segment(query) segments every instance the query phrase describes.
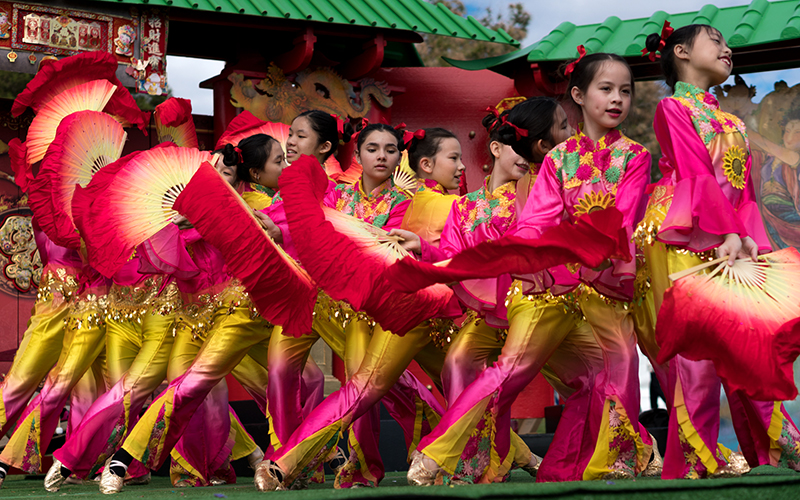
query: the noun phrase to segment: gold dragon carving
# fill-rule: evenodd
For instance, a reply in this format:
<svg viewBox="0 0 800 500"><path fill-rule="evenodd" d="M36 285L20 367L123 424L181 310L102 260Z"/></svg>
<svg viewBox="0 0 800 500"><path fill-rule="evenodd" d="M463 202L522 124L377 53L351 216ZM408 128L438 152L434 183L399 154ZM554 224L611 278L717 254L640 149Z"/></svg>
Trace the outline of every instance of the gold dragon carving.
<svg viewBox="0 0 800 500"><path fill-rule="evenodd" d="M227 78L232 82L231 101L234 106L248 111L261 120L289 124L301 112L312 109L318 109L333 114L358 118L366 116L371 106L370 96L382 106L388 108L393 104L385 83L363 78L359 83L360 91L356 92L352 84L329 68L308 69L297 73L294 81L290 81L278 66L270 64L265 78L259 81L248 79L240 73L234 72Z"/></svg>

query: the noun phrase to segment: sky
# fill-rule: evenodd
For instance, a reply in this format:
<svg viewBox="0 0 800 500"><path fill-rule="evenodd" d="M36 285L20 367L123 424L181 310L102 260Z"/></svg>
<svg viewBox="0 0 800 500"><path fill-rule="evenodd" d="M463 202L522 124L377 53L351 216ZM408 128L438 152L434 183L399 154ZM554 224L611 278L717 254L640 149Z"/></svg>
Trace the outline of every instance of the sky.
<svg viewBox="0 0 800 500"><path fill-rule="evenodd" d="M568 20L578 25L599 23L613 14L623 19L648 17L658 9L672 13L695 11L712 0L673 0L669 2L644 0L575 0L563 1L541 0L464 0L469 14L480 18L487 7L491 7L494 13L504 13L510 3L522 2L532 16L527 38L522 41L522 48L542 38L563 21ZM167 63L168 83L175 96L191 99L194 113L213 115L213 91L198 88L199 82L217 75L225 67L223 62L168 56ZM773 89L774 82L784 79L790 86L800 83L800 69L744 75L746 83L757 86L756 102ZM720 7L750 4L750 0L715 0L714 4Z"/></svg>

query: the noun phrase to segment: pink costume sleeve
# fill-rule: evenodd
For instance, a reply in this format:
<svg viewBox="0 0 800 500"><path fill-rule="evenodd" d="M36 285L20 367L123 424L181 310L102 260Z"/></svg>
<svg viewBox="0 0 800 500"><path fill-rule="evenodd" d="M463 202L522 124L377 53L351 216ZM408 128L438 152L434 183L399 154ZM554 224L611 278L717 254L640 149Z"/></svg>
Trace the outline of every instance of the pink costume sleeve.
<svg viewBox="0 0 800 500"><path fill-rule="evenodd" d="M545 159L535 183L522 212L517 219L517 228L515 233L509 233L523 238L534 239L538 238L545 229L556 226L562 221L565 211L562 195L562 188L556 174L556 168L549 154Z"/></svg>
<svg viewBox="0 0 800 500"><path fill-rule="evenodd" d="M180 279L191 279L202 273L196 265L187 250L179 228L173 224L169 224L139 246L136 253L139 258L139 272L143 274L168 274Z"/></svg>
<svg viewBox="0 0 800 500"><path fill-rule="evenodd" d="M676 184L672 203L659 232L659 241L683 247L694 252L701 252L715 248L723 242L723 235L731 233L754 237L760 248L769 247L755 202L754 192L750 180L751 159L746 162L746 185L735 207L730 201L734 193L726 193L724 189L735 190L732 186L721 187L715 175L715 171L709 152L695 129L688 112L677 100L668 98L659 102L654 121L654 129L662 151L676 171Z"/></svg>
<svg viewBox="0 0 800 500"><path fill-rule="evenodd" d="M408 199L399 203L393 207L386 222L382 228L387 231L401 227L403 220L412 200Z"/></svg>
<svg viewBox="0 0 800 500"><path fill-rule="evenodd" d="M649 152L645 151L636 156L627 163L625 173L617 188L617 193L615 199L615 206L623 213L623 226L627 232L630 251L630 255L635 255L635 244L632 239L633 231L644 216L648 199L645 192L649 180L651 163L651 156ZM636 273L636 263L635 258L628 262L612 258L610 267L600 272L585 267L581 267L581 280L591 284L601 293L610 297L627 301L632 300L633 292L633 283Z"/></svg>
<svg viewBox="0 0 800 500"><path fill-rule="evenodd" d="M282 200L279 200L270 206L260 211L270 217L274 224L280 229L283 239L281 246L286 253L291 257L296 260L298 259L296 250L294 247L289 229L284 206ZM326 206L332 206L327 204L330 197L338 197L335 182L329 181L323 204Z"/></svg>

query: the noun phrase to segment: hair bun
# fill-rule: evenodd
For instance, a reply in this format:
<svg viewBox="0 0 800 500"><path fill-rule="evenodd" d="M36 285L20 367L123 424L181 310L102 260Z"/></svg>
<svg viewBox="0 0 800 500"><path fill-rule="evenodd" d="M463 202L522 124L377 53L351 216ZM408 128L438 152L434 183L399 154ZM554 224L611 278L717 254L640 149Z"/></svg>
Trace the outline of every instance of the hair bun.
<svg viewBox="0 0 800 500"><path fill-rule="evenodd" d="M518 143L517 135L515 129L511 125L507 124L502 124L497 131L497 136L501 143L513 146Z"/></svg>
<svg viewBox="0 0 800 500"><path fill-rule="evenodd" d="M483 118L481 123L484 128L489 132L490 132L498 125L499 121L499 116L492 113L490 113Z"/></svg>
<svg viewBox="0 0 800 500"><path fill-rule="evenodd" d="M645 44L645 48L650 52L655 52L659 51L660 47L661 39L661 35L658 33L653 33L647 36Z"/></svg>
<svg viewBox="0 0 800 500"><path fill-rule="evenodd" d="M344 143L348 143L351 139L355 132L353 125L348 121L342 125L341 141Z"/></svg>
<svg viewBox="0 0 800 500"><path fill-rule="evenodd" d="M235 149L235 145L228 143L223 147L221 151L223 158L223 163L227 166L234 166L238 165L239 161L239 156Z"/></svg>

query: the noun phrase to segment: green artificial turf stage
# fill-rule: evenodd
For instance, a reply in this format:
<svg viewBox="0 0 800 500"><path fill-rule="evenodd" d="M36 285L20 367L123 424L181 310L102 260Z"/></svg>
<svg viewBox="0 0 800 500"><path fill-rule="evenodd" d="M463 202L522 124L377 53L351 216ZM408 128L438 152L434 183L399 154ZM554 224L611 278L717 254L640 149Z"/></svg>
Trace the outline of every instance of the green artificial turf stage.
<svg viewBox="0 0 800 500"><path fill-rule="evenodd" d="M406 485L405 473L388 473L379 489L334 490L330 475L326 484L312 486L308 491L259 493L254 490L252 478L244 477L239 484L205 488L179 489L173 488L166 477L155 477L150 485L129 487L113 498L126 499L145 498L149 500L228 499L262 498L266 495L281 500L316 500L358 498L379 498L383 500L406 498L426 498L441 497L479 499L511 499L528 498L551 499L610 499L614 498L660 500L730 499L735 500L783 500L800 499L800 472L763 466L738 479L664 481L657 479L640 479L633 481L535 484L532 478L522 471L514 471L510 482L505 484L445 487L414 488ZM78 486L66 486L58 493L46 493L42 486L42 477L27 480L20 476L11 476L0 491L0 499L51 498L101 496L96 485Z"/></svg>

